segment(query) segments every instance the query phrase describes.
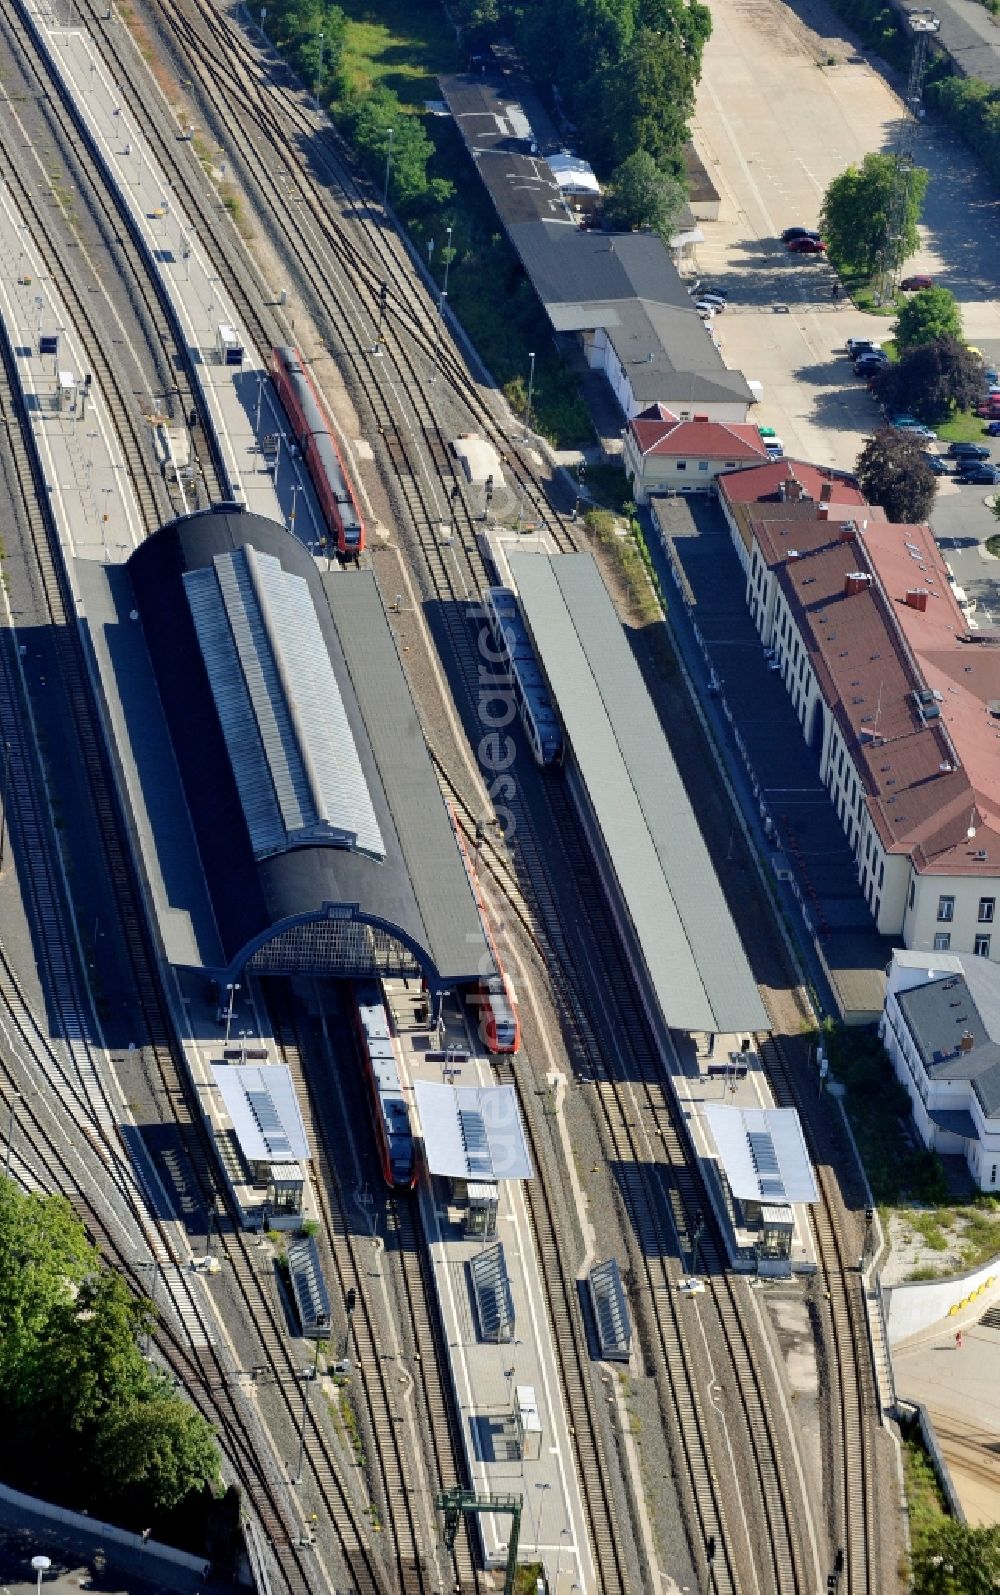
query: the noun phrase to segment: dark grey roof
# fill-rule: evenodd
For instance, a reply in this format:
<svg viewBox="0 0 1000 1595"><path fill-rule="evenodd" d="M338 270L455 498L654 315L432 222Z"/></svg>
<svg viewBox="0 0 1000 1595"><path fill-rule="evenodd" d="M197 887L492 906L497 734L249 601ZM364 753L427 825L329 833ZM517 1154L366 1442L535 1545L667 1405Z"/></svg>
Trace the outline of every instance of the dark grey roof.
<svg viewBox="0 0 1000 1595"><path fill-rule="evenodd" d="M540 299L548 310L555 305L643 300L683 310L686 319L702 324L662 241L653 234L586 231L540 220L510 226L510 236Z"/></svg>
<svg viewBox="0 0 1000 1595"><path fill-rule="evenodd" d="M978 1132L971 1114L967 1109L953 1109L927 1108L928 1115L933 1123L943 1130L967 1140L978 1140Z"/></svg>
<svg viewBox="0 0 1000 1595"><path fill-rule="evenodd" d="M227 965L237 961L248 944L282 922L303 915L323 917L326 905L356 905L364 917L395 927L424 953L442 984L476 979L489 956L469 880L427 750L372 572L344 570L323 580L310 553L283 526L233 508L180 518L140 545L127 567L153 667ZM184 578L249 545L304 582L342 704L346 731L357 751L361 774L384 849L384 860L318 839L255 859L245 813L184 588Z"/></svg>
<svg viewBox="0 0 1000 1595"><path fill-rule="evenodd" d="M614 306L614 318L601 323L627 375L633 395L640 404L660 401L676 407L734 400L748 405L753 397L743 373L727 368L697 312L636 300Z"/></svg>
<svg viewBox="0 0 1000 1595"><path fill-rule="evenodd" d="M440 79L442 94L504 224L508 229L517 224L546 219L561 223L570 231L576 231L575 221L545 157L559 148L558 142L545 136L551 130L523 79L512 76L508 81L485 74L448 76Z"/></svg>
<svg viewBox="0 0 1000 1595"><path fill-rule="evenodd" d="M667 1025L678 1029L729 1034L770 1029L770 1023L666 737L597 566L589 555L544 556L512 554L510 563L530 631L548 680L647 966L650 982Z"/></svg>
<svg viewBox="0 0 1000 1595"><path fill-rule="evenodd" d="M1000 1113L1000 972L987 959L963 959L964 973L953 972L896 993L896 999L929 1080L971 1082L987 1118ZM963 1052L960 1042L964 1034L972 1037L972 1048Z"/></svg>

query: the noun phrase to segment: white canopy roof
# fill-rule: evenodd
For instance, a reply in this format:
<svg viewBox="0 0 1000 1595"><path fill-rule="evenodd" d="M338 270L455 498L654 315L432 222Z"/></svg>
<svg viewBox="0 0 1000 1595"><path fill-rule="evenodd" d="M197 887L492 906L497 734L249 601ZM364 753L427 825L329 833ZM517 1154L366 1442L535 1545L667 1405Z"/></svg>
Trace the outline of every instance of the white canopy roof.
<svg viewBox="0 0 1000 1595"><path fill-rule="evenodd" d="M817 1202L818 1193L797 1111L793 1109L748 1109L709 1103L703 1110L733 1194L738 1198L772 1205Z"/></svg>
<svg viewBox="0 0 1000 1595"><path fill-rule="evenodd" d="M533 1171L513 1086L481 1087L458 1087L419 1081L414 1086L428 1169L433 1174L480 1182L531 1178Z"/></svg>

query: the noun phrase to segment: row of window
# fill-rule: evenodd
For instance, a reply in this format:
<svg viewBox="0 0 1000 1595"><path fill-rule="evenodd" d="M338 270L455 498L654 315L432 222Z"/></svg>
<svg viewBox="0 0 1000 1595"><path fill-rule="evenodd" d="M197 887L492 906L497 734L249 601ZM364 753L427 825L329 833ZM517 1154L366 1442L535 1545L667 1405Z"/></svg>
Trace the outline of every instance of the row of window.
<svg viewBox="0 0 1000 1595"><path fill-rule="evenodd" d="M955 897L951 895L940 895L938 904L937 917L938 922L953 922L955 915ZM994 921L996 901L995 897L981 897L979 901L977 918L979 923L986 923L990 924ZM913 888L911 884L911 907L913 898Z"/></svg>
<svg viewBox="0 0 1000 1595"><path fill-rule="evenodd" d="M973 951L974 955L987 958L990 956L991 938L990 934L978 934L975 936ZM947 932L939 932L934 935L933 951L949 951L951 944L951 935Z"/></svg>

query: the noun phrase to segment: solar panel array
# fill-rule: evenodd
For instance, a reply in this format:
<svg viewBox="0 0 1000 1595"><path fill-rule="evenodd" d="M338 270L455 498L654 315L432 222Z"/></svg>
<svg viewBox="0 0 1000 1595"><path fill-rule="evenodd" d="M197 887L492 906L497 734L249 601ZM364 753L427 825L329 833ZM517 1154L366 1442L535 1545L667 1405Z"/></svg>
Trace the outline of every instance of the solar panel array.
<svg viewBox="0 0 1000 1595"><path fill-rule="evenodd" d="M470 1180L490 1180L493 1176L493 1161L482 1112L464 1107L459 1107L458 1112L459 1127L466 1158Z"/></svg>
<svg viewBox="0 0 1000 1595"><path fill-rule="evenodd" d="M184 585L256 858L264 857L302 842L322 841L385 858L384 844L330 657L306 580L284 570L278 560L249 546L214 558L213 566L184 574Z"/></svg>
<svg viewBox="0 0 1000 1595"><path fill-rule="evenodd" d="M253 1089L248 1087L245 1094L254 1118L271 1155L277 1162L292 1157L292 1148L286 1134L280 1114L267 1088Z"/></svg>
<svg viewBox="0 0 1000 1595"><path fill-rule="evenodd" d="M778 1157L771 1134L765 1131L747 1130L747 1137L751 1156L757 1175L762 1199L783 1202L786 1198L785 1184L782 1178Z"/></svg>

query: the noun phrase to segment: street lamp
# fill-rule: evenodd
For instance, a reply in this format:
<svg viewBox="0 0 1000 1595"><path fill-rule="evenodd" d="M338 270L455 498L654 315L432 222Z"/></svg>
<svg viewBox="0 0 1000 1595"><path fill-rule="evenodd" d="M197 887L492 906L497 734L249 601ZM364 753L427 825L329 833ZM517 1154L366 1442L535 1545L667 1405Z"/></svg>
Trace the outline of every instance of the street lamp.
<svg viewBox="0 0 1000 1595"><path fill-rule="evenodd" d="M3 746L2 797L2 813L0 813L0 873L2 873L4 865L6 836L8 828L7 821L10 762L10 743L5 740Z"/></svg>
<svg viewBox="0 0 1000 1595"><path fill-rule="evenodd" d="M239 983L228 983L225 988L228 994L228 1000L225 1015L225 1046L229 1045L231 1027L236 993L240 988Z"/></svg>
<svg viewBox="0 0 1000 1595"><path fill-rule="evenodd" d="M298 1459L296 1474L292 1482L297 1486L301 1484L304 1459L304 1440L310 1388L317 1375L321 1341L317 1339L315 1346L315 1355L312 1369L305 1369L302 1374L303 1390L303 1403L300 1423Z"/></svg>
<svg viewBox="0 0 1000 1595"><path fill-rule="evenodd" d="M394 134L394 128L392 126L387 130L388 134L388 139L383 197L383 209L387 206L391 162Z"/></svg>
<svg viewBox="0 0 1000 1595"><path fill-rule="evenodd" d="M50 1570L52 1564L50 1558L44 1555L37 1555L31 1558L31 1567L37 1574L36 1590L40 1592L44 1574Z"/></svg>
<svg viewBox="0 0 1000 1595"><path fill-rule="evenodd" d="M529 380L525 418L525 441L528 441L530 432L535 364L536 356L534 352L529 352Z"/></svg>
<svg viewBox="0 0 1000 1595"><path fill-rule="evenodd" d="M318 58L315 78L314 95L314 100L319 109L319 97L323 73L324 34L322 30L318 34Z"/></svg>
<svg viewBox="0 0 1000 1595"><path fill-rule="evenodd" d="M564 1540L571 1535L571 1528L565 1525L560 1531L560 1542L558 1550L556 1577L556 1595L558 1595L561 1576L561 1568L564 1545Z"/></svg>
<svg viewBox="0 0 1000 1595"><path fill-rule="evenodd" d="M444 256L445 262L445 270L443 288L444 295L447 296L449 271L452 257L452 237L453 229L450 224L446 229L447 239L446 251Z"/></svg>
<svg viewBox="0 0 1000 1595"><path fill-rule="evenodd" d="M551 1490L552 1486L548 1481L536 1481L535 1486L536 1491L539 1492L535 1522L535 1550L537 1554L540 1539L541 1517L543 1494L546 1491Z"/></svg>
<svg viewBox="0 0 1000 1595"><path fill-rule="evenodd" d="M384 280L380 283L378 314L375 343L372 350L373 355L378 355L382 354L381 345L383 327L387 306L388 282Z"/></svg>

